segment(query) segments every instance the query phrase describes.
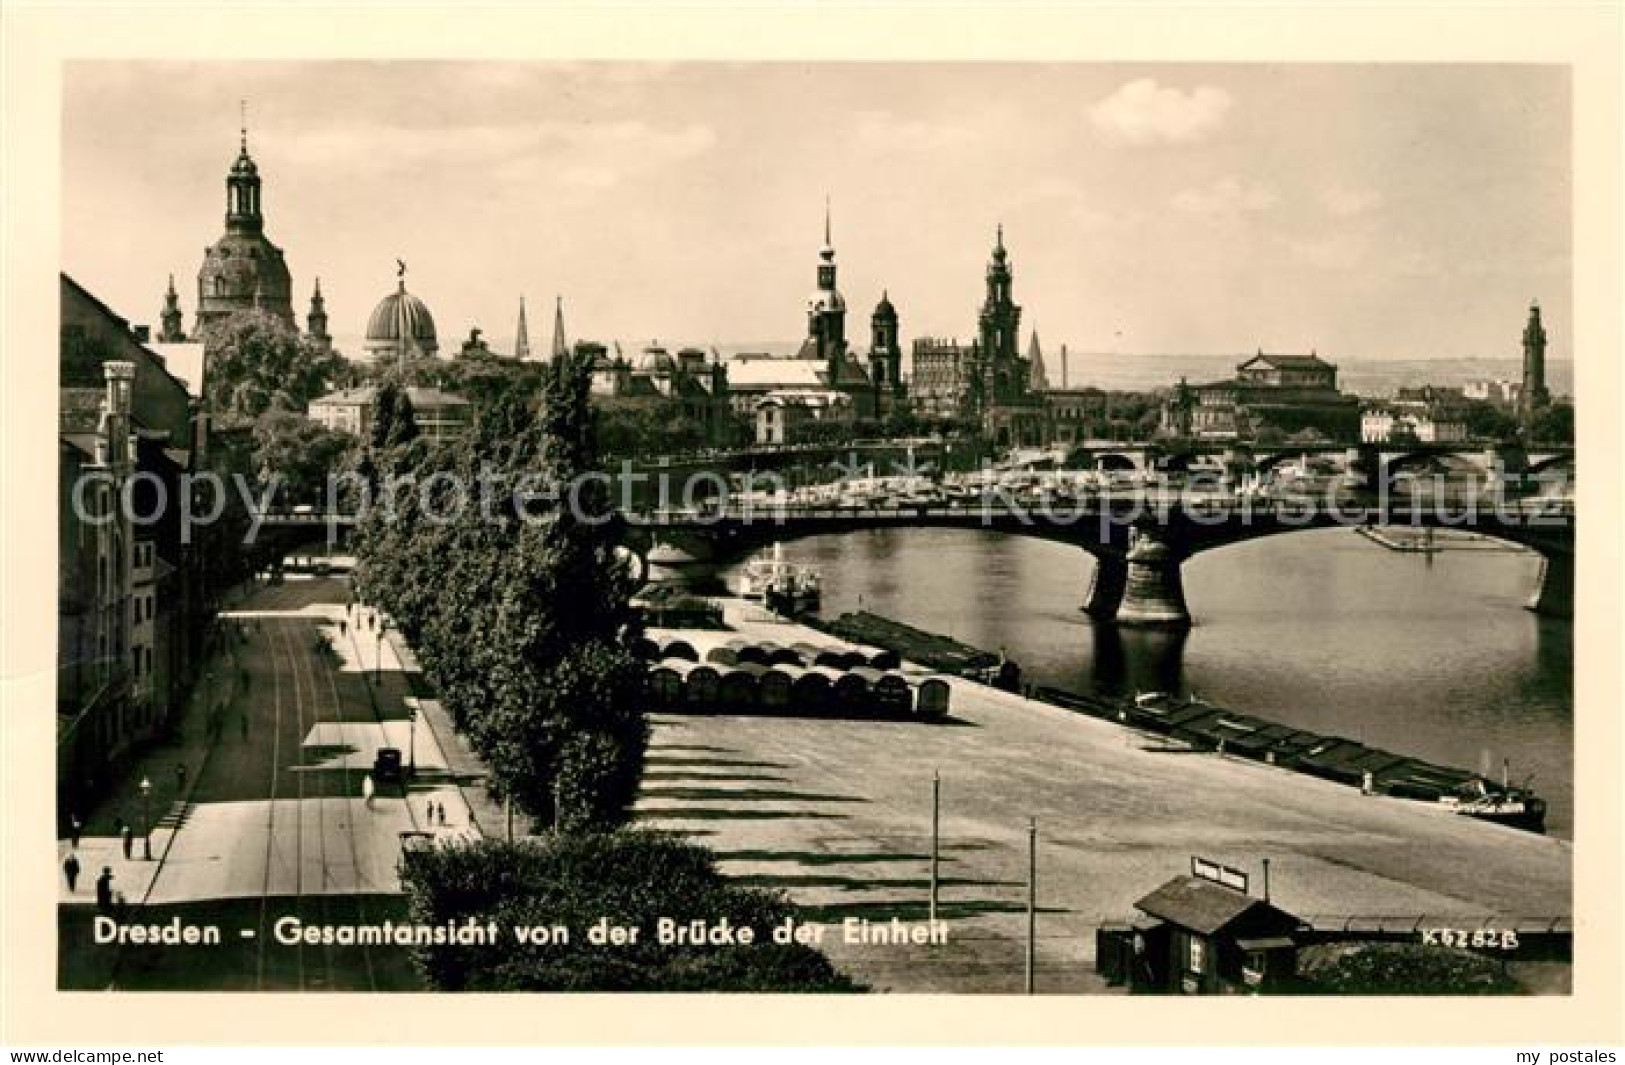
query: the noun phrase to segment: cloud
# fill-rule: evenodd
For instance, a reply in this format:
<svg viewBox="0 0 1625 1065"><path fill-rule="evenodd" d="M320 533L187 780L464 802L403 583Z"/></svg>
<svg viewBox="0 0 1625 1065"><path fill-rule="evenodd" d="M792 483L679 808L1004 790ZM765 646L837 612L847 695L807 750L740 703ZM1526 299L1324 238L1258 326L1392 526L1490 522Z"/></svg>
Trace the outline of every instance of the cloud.
<svg viewBox="0 0 1625 1065"><path fill-rule="evenodd" d="M1321 195L1321 202L1328 213L1339 218L1348 218L1368 213L1381 205L1383 196L1373 190L1342 187L1334 187L1324 191Z"/></svg>
<svg viewBox="0 0 1625 1065"><path fill-rule="evenodd" d="M1130 145L1195 142L1209 137L1221 127L1232 105L1232 97L1222 89L1205 85L1186 91L1160 85L1153 79L1145 78L1128 82L1089 108L1089 116L1094 125L1113 140Z"/></svg>
<svg viewBox="0 0 1625 1065"><path fill-rule="evenodd" d="M1226 177L1208 186L1182 190L1171 198L1171 205L1180 212L1206 219L1215 220L1235 218L1244 214L1266 211L1277 202L1276 194L1267 186L1233 177Z"/></svg>

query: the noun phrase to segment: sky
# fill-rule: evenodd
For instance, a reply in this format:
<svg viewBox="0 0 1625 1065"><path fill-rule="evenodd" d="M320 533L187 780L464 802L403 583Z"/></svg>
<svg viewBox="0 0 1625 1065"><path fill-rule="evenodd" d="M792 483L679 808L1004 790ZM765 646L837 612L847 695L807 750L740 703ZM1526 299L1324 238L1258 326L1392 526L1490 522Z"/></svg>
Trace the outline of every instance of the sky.
<svg viewBox="0 0 1625 1065"><path fill-rule="evenodd" d="M408 287L431 307L445 351L478 326L499 350L510 347L521 294L527 299L532 347L547 344L555 295L562 297L569 338L728 346L803 336L828 199L850 337L866 343L869 315L884 290L897 306L904 336L972 337L996 225L1003 224L1024 324L1052 351L1211 353L1314 350L1331 359L1516 357L1529 301L1541 301L1555 359L1570 357L1571 94L1566 70L1549 66L1377 64L821 63L516 63L484 62L74 62L65 71L63 129L63 268L131 321L156 323L168 274L174 273L190 330L203 251L223 230L225 174L237 152L241 101L247 100L250 149L261 170L267 235L286 252L301 318L318 275L337 338L357 337L405 259Z"/></svg>

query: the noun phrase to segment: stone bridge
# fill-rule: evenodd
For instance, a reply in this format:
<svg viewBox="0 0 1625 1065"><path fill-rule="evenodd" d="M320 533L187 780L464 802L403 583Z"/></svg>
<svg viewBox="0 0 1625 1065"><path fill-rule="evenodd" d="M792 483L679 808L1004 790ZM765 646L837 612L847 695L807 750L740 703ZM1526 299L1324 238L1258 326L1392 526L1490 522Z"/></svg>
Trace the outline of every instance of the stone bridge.
<svg viewBox="0 0 1625 1065"><path fill-rule="evenodd" d="M776 541L878 528L959 528L1041 538L1083 548L1096 560L1086 611L1097 619L1126 625L1185 626L1192 621L1183 592L1182 563L1199 553L1259 538L1318 528L1376 526L1452 529L1475 533L1537 552L1543 559L1541 578L1527 605L1546 617L1573 617L1575 507L1568 500L1539 497L1509 501L1384 499L1379 502L1356 497L1326 502L1225 496L1191 499L1145 493L1114 497L1106 494L1061 505L1008 500L966 504L937 503L867 507L791 504L652 511L627 515L629 544L645 558L658 543L698 558L739 556Z"/></svg>

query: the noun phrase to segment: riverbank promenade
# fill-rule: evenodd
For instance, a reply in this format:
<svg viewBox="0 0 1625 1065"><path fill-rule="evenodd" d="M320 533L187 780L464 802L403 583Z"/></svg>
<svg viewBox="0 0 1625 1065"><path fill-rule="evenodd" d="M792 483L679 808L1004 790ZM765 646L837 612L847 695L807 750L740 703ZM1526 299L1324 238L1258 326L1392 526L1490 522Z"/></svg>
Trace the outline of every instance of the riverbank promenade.
<svg viewBox="0 0 1625 1065"><path fill-rule="evenodd" d="M1040 993L1105 991L1094 971L1094 931L1101 922L1134 917L1134 901L1188 868L1194 854L1247 871L1258 894L1267 857L1272 901L1302 918L1405 917L1447 927L1566 919L1571 913L1572 846L1565 841L1475 821L1413 801L1361 794L1357 789L1246 760L1194 751L1172 741L955 679L950 721L942 723L657 714L638 820L686 833L718 854L724 870L746 883L787 890L802 907L804 920L830 922L821 945L842 968L881 991L1019 993L1024 985L1029 817L1037 823L1037 989ZM839 925L846 919L923 921L928 916L932 771L941 773L939 916L949 923L948 943L934 945L846 944ZM700 653L728 639L835 645L840 641L729 599L724 614L734 632L681 631Z"/></svg>

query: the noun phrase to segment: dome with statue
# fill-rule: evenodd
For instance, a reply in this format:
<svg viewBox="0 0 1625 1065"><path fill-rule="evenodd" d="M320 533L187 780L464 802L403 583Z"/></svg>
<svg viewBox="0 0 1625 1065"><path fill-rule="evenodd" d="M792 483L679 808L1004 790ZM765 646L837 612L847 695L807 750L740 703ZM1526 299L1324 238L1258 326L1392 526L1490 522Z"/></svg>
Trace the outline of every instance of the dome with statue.
<svg viewBox="0 0 1625 1065"><path fill-rule="evenodd" d="M395 355L403 358L416 355L434 356L438 350L436 328L428 307L423 301L405 289L404 266L397 290L381 299L373 311L369 320L363 346L366 351L376 357Z"/></svg>

